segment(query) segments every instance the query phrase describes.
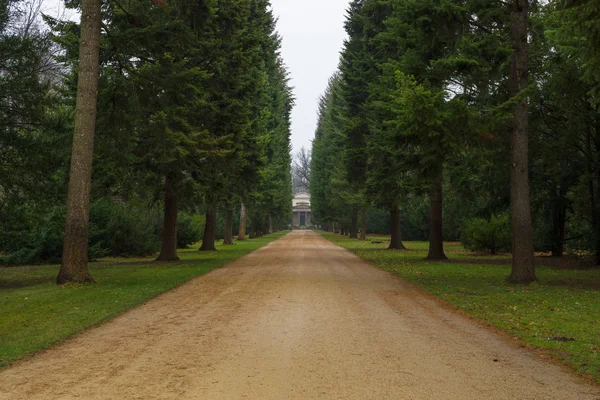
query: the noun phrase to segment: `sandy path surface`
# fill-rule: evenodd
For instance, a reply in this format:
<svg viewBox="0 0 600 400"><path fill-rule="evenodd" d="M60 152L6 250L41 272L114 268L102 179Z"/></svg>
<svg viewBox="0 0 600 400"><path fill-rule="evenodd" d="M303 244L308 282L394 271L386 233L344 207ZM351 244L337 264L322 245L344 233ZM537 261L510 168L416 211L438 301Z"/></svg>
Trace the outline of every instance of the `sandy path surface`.
<svg viewBox="0 0 600 400"><path fill-rule="evenodd" d="M246 257L197 279L115 319L0 373L0 399L312 399L562 399L600 399L600 390L541 358L537 353L521 348L479 324L444 307L396 277L375 268L311 232L295 232Z"/></svg>

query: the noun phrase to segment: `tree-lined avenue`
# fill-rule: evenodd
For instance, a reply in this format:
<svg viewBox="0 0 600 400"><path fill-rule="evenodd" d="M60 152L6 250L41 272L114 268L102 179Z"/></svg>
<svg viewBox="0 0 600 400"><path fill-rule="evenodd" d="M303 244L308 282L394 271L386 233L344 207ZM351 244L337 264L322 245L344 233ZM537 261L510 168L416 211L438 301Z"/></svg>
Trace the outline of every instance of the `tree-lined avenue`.
<svg viewBox="0 0 600 400"><path fill-rule="evenodd" d="M296 231L260 250L193 281L103 325L71 339L62 345L0 372L0 399L251 399L474 399L599 399L600 391L532 351L518 347L517 343L442 305L436 300L401 280L364 262L312 232Z"/></svg>

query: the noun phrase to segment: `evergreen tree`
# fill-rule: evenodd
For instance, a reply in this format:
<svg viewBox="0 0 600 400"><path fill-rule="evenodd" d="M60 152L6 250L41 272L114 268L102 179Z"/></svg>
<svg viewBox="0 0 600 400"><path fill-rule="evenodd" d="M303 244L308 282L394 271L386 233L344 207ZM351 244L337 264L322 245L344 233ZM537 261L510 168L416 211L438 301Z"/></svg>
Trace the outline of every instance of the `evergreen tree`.
<svg viewBox="0 0 600 400"><path fill-rule="evenodd" d="M600 17L598 13L600 6L600 0L560 0L555 2L560 4L563 11L560 16L564 23L560 29L567 37L575 34L577 41L577 45L571 48L572 52L578 55L584 67L584 72L583 76L593 87L596 97L600 82L600 45L599 41L600 35Z"/></svg>
<svg viewBox="0 0 600 400"><path fill-rule="evenodd" d="M74 135L68 195L63 255L60 269L57 279L57 283L62 284L69 282L94 282L88 270L88 232L93 150L96 120L97 90L98 86L101 18L100 0L83 0L81 13L81 34L79 52L77 98L75 113L75 131Z"/></svg>
<svg viewBox="0 0 600 400"><path fill-rule="evenodd" d="M361 12L365 0L354 0L350 4L345 25L349 38L345 43L340 62L340 68L343 84L344 96L347 102L347 106L344 111L343 127L346 138L344 159L347 177L352 195L348 198L351 211L350 238L357 238L359 208L363 210L361 221L361 239L365 239L366 222L364 213L366 206L365 188L367 172L366 138L368 134L368 119L364 108L369 96L368 85L372 77L373 71L370 65L365 33L364 18Z"/></svg>

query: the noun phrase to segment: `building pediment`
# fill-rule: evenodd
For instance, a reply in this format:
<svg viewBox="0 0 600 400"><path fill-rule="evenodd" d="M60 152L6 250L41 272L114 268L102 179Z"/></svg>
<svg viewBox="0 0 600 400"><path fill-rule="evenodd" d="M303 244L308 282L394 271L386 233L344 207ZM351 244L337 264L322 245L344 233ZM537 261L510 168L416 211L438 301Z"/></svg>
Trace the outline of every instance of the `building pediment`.
<svg viewBox="0 0 600 400"><path fill-rule="evenodd" d="M310 199L311 197L309 193L301 192L302 193L297 193L293 198L293 207L305 207L310 208Z"/></svg>

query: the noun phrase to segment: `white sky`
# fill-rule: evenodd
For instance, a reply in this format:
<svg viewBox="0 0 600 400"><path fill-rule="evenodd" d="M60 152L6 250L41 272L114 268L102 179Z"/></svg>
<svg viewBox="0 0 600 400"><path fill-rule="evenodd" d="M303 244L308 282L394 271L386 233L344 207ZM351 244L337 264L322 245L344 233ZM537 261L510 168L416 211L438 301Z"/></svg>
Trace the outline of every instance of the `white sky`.
<svg viewBox="0 0 600 400"><path fill-rule="evenodd" d="M349 0L271 0L275 16L279 18L277 28L283 39L282 54L290 72L296 100L296 104L292 116L292 142L295 154L302 147L311 148L311 141L314 137L317 121L318 97L324 92L329 78L337 68L339 60L339 56L346 34L343 27Z"/></svg>
<svg viewBox="0 0 600 400"><path fill-rule="evenodd" d="M292 137L293 153L299 151L301 147L311 148L311 140L313 139L317 121L318 97L324 92L329 78L337 68L341 51L346 34L343 27L347 7L350 0L271 0L274 14L278 19L277 29L283 40L282 54L291 76L296 103L292 116ZM65 12L63 0L44 0L44 13L55 16ZM72 10L67 10L67 17L78 18Z"/></svg>

